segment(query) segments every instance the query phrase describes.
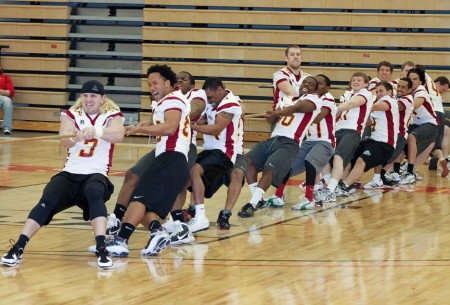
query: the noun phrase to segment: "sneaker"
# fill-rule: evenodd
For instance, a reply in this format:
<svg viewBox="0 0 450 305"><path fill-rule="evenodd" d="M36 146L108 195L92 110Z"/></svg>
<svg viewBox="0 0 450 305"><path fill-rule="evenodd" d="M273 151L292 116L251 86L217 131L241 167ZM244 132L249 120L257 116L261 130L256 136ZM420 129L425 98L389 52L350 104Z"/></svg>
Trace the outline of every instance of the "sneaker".
<svg viewBox="0 0 450 305"><path fill-rule="evenodd" d="M121 223L114 213L112 213L108 216L107 223L106 235L117 235L120 229L120 225Z"/></svg>
<svg viewBox="0 0 450 305"><path fill-rule="evenodd" d="M372 189L381 188L385 185L384 184L381 178L379 178L371 181L363 186L363 189Z"/></svg>
<svg viewBox="0 0 450 305"><path fill-rule="evenodd" d="M4 135L11 135L12 134L12 130L10 128L4 127L6 128L3 128Z"/></svg>
<svg viewBox="0 0 450 305"><path fill-rule="evenodd" d="M22 261L23 252L23 248L19 248L12 239L10 242L12 245L10 249L7 253L2 256L1 261L2 265L8 266L9 267L13 267L21 263Z"/></svg>
<svg viewBox="0 0 450 305"><path fill-rule="evenodd" d="M128 245L127 240L124 239L116 235L106 243L107 249L107 250L112 257L127 257L129 253Z"/></svg>
<svg viewBox="0 0 450 305"><path fill-rule="evenodd" d="M232 213L228 212L224 212L224 210L221 210L218 216L217 222L216 223L218 227L219 230L229 230L230 228L229 218L232 216Z"/></svg>
<svg viewBox="0 0 450 305"><path fill-rule="evenodd" d="M104 249L102 250L104 251L98 251L96 252L97 258L98 256L97 265L98 269L106 270L115 268L114 267L114 265L111 259L108 255L108 251Z"/></svg>
<svg viewBox="0 0 450 305"><path fill-rule="evenodd" d="M315 201L309 201L305 196L300 202L295 205L294 205L290 208L295 211L306 210L313 210L315 207Z"/></svg>
<svg viewBox="0 0 450 305"><path fill-rule="evenodd" d="M440 161L441 171L441 177L446 177L449 173L448 165L447 160L444 159Z"/></svg>
<svg viewBox="0 0 450 305"><path fill-rule="evenodd" d="M394 181L389 179L388 177L381 175L381 179L383 184L385 185L383 186L391 187L395 185L397 183L395 182Z"/></svg>
<svg viewBox="0 0 450 305"><path fill-rule="evenodd" d="M261 199L257 204L255 207L255 211L257 211L265 208L269 206L269 202L263 199ZM281 198L278 199L282 200Z"/></svg>
<svg viewBox="0 0 450 305"><path fill-rule="evenodd" d="M210 224L208 218L205 216L202 217L193 217L187 224L191 233L196 233L201 231L208 230Z"/></svg>
<svg viewBox="0 0 450 305"><path fill-rule="evenodd" d="M190 218L194 218L196 213L195 205L194 204L190 204L187 209L182 210L185 211L192 217Z"/></svg>
<svg viewBox="0 0 450 305"><path fill-rule="evenodd" d="M313 191L313 198L315 202L316 206L321 207L322 205L322 199L320 191L316 190L318 191Z"/></svg>
<svg viewBox="0 0 450 305"><path fill-rule="evenodd" d="M336 195L335 193L330 191L330 189L326 188L321 192L321 198L323 203L336 202Z"/></svg>
<svg viewBox="0 0 450 305"><path fill-rule="evenodd" d="M415 178L417 180L423 180L423 176L420 176L418 171L416 170L414 170Z"/></svg>
<svg viewBox="0 0 450 305"><path fill-rule="evenodd" d="M163 224L162 225L167 231L170 234L174 233L176 231L175 222L174 222L172 217L169 217L167 221Z"/></svg>
<svg viewBox="0 0 450 305"><path fill-rule="evenodd" d="M337 197L343 196L344 197L349 197L350 193L350 188L347 187L342 180L338 183L338 184L335 190L335 193Z"/></svg>
<svg viewBox="0 0 450 305"><path fill-rule="evenodd" d="M270 206L276 208L281 208L285 206L285 203L284 198L281 198L275 195L268 197L267 201L268 206ZM258 208L259 202L256 207L256 210L258 210Z"/></svg>
<svg viewBox="0 0 450 305"><path fill-rule="evenodd" d="M428 169L431 170L437 170L437 166L438 160L436 158L432 158L429 160L429 164Z"/></svg>
<svg viewBox="0 0 450 305"><path fill-rule="evenodd" d="M243 218L247 218L255 216L254 215L255 210L256 210L251 203L246 203L248 204L244 205L238 213L238 216Z"/></svg>
<svg viewBox="0 0 450 305"><path fill-rule="evenodd" d="M160 229L155 229L151 231L150 236L150 238L145 248L141 251L141 255L153 256L154 255L160 254L170 243L170 237L167 231L162 227L158 228Z"/></svg>
<svg viewBox="0 0 450 305"><path fill-rule="evenodd" d="M194 241L195 239L191 232L190 231L188 225L177 220L177 221L172 222L174 223L174 227L175 229L170 236L170 244L173 245L185 244Z"/></svg>
<svg viewBox="0 0 450 305"><path fill-rule="evenodd" d="M416 182L416 178L415 174L407 173L401 181L399 181L399 184L402 185L408 184L412 184Z"/></svg>
<svg viewBox="0 0 450 305"><path fill-rule="evenodd" d="M386 179L396 182L398 182L402 180L402 178L400 174L396 172L389 172L391 173L386 173L385 176Z"/></svg>

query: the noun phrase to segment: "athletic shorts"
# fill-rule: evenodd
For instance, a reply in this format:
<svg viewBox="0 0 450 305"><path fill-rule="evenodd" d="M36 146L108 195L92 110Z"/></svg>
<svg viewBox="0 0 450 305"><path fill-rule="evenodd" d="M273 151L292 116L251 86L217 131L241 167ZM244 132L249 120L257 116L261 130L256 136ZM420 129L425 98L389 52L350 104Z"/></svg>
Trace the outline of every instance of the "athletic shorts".
<svg viewBox="0 0 450 305"><path fill-rule="evenodd" d="M226 185L228 187L231 181L231 174L234 169L240 169L243 173L244 175L242 181L242 187L245 183L245 176L247 172L247 163L246 159L243 155L239 154L237 154L236 159L236 161L233 167L227 172L223 174L213 181L210 185L206 186L205 187L205 193L204 197L206 198L210 198L219 190L222 185Z"/></svg>
<svg viewBox="0 0 450 305"><path fill-rule="evenodd" d="M155 155L156 151L152 149L152 151L146 154L138 160L136 164L132 167L130 169L131 173L132 172L139 177L141 177L142 173L146 170L147 166L155 159ZM189 169L195 164L197 157L197 147L193 144L191 142L189 149L188 155L188 159Z"/></svg>
<svg viewBox="0 0 450 305"><path fill-rule="evenodd" d="M442 141L444 136L445 120L445 114L442 112L435 112L439 121L438 132L435 139L435 144L433 150L442 148Z"/></svg>
<svg viewBox="0 0 450 305"><path fill-rule="evenodd" d="M450 120L450 110L445 110L445 118L446 118ZM450 121L447 120L445 120L445 125L449 127L450 127Z"/></svg>
<svg viewBox="0 0 450 305"><path fill-rule="evenodd" d="M295 160L291 170L290 176L294 176L299 174L305 172L305 161L307 161L315 167L317 173L320 173L325 166L329 161L333 155L334 151L333 147L331 143L326 141L303 141L302 145L300 146L300 150Z"/></svg>
<svg viewBox="0 0 450 305"><path fill-rule="evenodd" d="M272 186L278 187L283 181L285 177L289 173L300 148L297 142L290 138L282 136L276 136L262 142L257 143L245 156L253 162L258 172L262 172L265 167L268 167L272 172Z"/></svg>
<svg viewBox="0 0 450 305"><path fill-rule="evenodd" d="M403 151L407 143L407 141L405 137L399 135L397 140L395 149L393 154L389 159L387 162L387 164L394 162Z"/></svg>
<svg viewBox="0 0 450 305"><path fill-rule="evenodd" d="M385 165L393 153L394 151L394 147L384 142L375 141L375 140L370 139L365 141L361 141L358 147L352 160L352 168L359 157L364 160L365 164L364 172L379 165Z"/></svg>
<svg viewBox="0 0 450 305"><path fill-rule="evenodd" d="M336 142L337 143L334 154L340 156L343 160L344 170L351 161L359 144L361 141L361 137L356 130L348 129L341 129L335 132ZM329 159L331 164L333 159Z"/></svg>
<svg viewBox="0 0 450 305"><path fill-rule="evenodd" d="M428 146L435 141L437 133L438 133L438 126L430 123L425 123L427 124L419 125L415 125L413 124L409 125L408 130L408 134L409 134L413 135L416 139L417 149L417 155L421 154L424 150L425 151Z"/></svg>
<svg viewBox="0 0 450 305"><path fill-rule="evenodd" d="M163 219L168 215L178 195L186 185L189 175L188 163L184 154L172 151L173 152L165 152L156 157L142 174L140 181L130 198L130 202L139 202L145 205L147 211L155 213Z"/></svg>
<svg viewBox="0 0 450 305"><path fill-rule="evenodd" d="M52 219L54 215L71 207L76 206L83 210L83 219L87 221L90 219L89 214L89 207L84 194L86 185L95 181L101 183L104 187L103 198L104 202L108 201L114 190L114 186L107 177L101 174L90 174L86 175L82 174L75 174L63 171L53 176L46 186L43 191L43 198L49 197L54 199L55 208L49 218L45 221L45 225L48 225Z"/></svg>

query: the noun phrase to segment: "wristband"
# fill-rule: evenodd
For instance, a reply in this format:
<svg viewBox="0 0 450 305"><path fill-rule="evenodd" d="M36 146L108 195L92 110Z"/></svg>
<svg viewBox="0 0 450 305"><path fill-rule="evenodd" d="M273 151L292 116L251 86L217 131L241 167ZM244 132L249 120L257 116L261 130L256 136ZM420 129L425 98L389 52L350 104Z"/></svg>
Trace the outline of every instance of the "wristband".
<svg viewBox="0 0 450 305"><path fill-rule="evenodd" d="M101 138L103 135L103 128L101 127L95 127L95 135L97 138Z"/></svg>

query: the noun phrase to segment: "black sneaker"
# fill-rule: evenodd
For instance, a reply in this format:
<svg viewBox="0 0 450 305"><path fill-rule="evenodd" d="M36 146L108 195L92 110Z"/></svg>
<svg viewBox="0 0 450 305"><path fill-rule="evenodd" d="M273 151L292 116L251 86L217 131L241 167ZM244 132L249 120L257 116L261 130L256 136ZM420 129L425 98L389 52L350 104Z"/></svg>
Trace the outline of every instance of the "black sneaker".
<svg viewBox="0 0 450 305"><path fill-rule="evenodd" d="M383 183L384 186L394 186L395 184L395 182L389 179L383 175L381 175L381 179Z"/></svg>
<svg viewBox="0 0 450 305"><path fill-rule="evenodd" d="M438 159L434 158L431 158L429 161L429 170L437 170L437 167Z"/></svg>
<svg viewBox="0 0 450 305"><path fill-rule="evenodd" d="M196 213L195 206L196 205L189 205L187 209L184 209L184 211L185 211L193 218L194 218Z"/></svg>
<svg viewBox="0 0 450 305"><path fill-rule="evenodd" d="M1 261L2 265L13 267L21 263L22 261L23 252L23 248L19 248L15 243L14 241L11 241L12 245L13 244L8 252L2 256Z"/></svg>
<svg viewBox="0 0 450 305"><path fill-rule="evenodd" d="M265 208L269 206L269 202L264 200L265 199L261 199L257 204L255 207L255 211L257 211Z"/></svg>
<svg viewBox="0 0 450 305"><path fill-rule="evenodd" d="M233 215L232 214L231 212L224 212L224 210L221 210L220 212L216 224L217 222L218 229L223 230L229 230L230 228L229 218Z"/></svg>
<svg viewBox="0 0 450 305"><path fill-rule="evenodd" d="M244 205L238 213L238 216L243 218L247 218L255 216L254 215L255 209L251 203L246 203L248 204Z"/></svg>
<svg viewBox="0 0 450 305"><path fill-rule="evenodd" d="M12 130L9 128L6 127L3 129L4 135L11 135L12 134Z"/></svg>

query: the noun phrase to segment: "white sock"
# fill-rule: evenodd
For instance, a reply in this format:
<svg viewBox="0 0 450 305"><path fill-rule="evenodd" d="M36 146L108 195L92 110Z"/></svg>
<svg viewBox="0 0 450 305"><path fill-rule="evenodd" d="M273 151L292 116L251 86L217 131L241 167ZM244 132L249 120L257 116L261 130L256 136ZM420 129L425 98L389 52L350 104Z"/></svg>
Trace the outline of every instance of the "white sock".
<svg viewBox="0 0 450 305"><path fill-rule="evenodd" d="M323 175L322 179L323 177L323 179L327 184L328 185L330 181L331 175L332 174L327 174Z"/></svg>
<svg viewBox="0 0 450 305"><path fill-rule="evenodd" d="M256 183L249 184L248 186L252 195L253 195L253 194L257 187L258 183L259 182L254 182Z"/></svg>
<svg viewBox="0 0 450 305"><path fill-rule="evenodd" d="M195 217L205 217L205 205L203 204L196 204L195 207Z"/></svg>
<svg viewBox="0 0 450 305"><path fill-rule="evenodd" d="M335 190L338 184L338 180L337 180L333 178L331 178L328 184L327 188L333 193Z"/></svg>
<svg viewBox="0 0 450 305"><path fill-rule="evenodd" d="M263 198L265 191L262 189L258 187L257 187L254 192L252 196L252 197L249 202L255 207L259 201Z"/></svg>
<svg viewBox="0 0 450 305"><path fill-rule="evenodd" d="M374 173L374 175L372 181L382 180L381 179L381 175L379 174Z"/></svg>

